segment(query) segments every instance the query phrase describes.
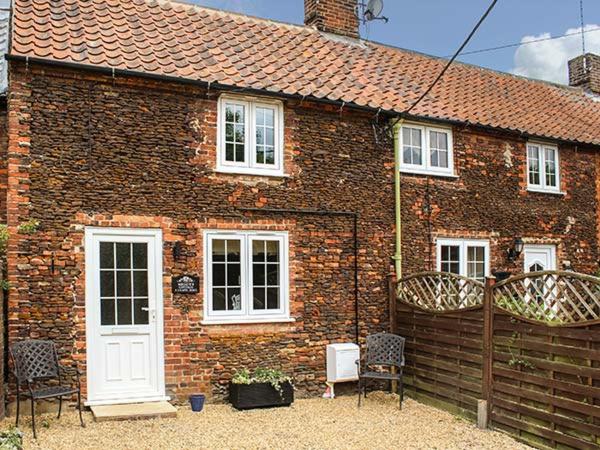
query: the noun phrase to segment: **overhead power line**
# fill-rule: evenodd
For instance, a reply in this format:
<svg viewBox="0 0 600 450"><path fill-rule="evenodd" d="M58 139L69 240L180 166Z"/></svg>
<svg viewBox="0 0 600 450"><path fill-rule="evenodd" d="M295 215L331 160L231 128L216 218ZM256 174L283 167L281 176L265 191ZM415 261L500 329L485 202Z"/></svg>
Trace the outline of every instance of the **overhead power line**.
<svg viewBox="0 0 600 450"><path fill-rule="evenodd" d="M495 6L498 0L493 0L485 12L480 18L475 26L455 53L435 79L416 101L401 114L394 122L391 126L395 126L404 114L409 114L411 110L415 108L429 93L442 77L456 58L469 42Z"/></svg>
<svg viewBox="0 0 600 450"><path fill-rule="evenodd" d="M498 50L536 43L539 42L561 39L576 35L585 34L600 31L600 27L596 27L589 29L565 34L560 36L556 36L531 40L524 42L515 43L502 45L499 46L475 50L461 53L460 56L468 55ZM449 54L443 57L446 58L451 56Z"/></svg>

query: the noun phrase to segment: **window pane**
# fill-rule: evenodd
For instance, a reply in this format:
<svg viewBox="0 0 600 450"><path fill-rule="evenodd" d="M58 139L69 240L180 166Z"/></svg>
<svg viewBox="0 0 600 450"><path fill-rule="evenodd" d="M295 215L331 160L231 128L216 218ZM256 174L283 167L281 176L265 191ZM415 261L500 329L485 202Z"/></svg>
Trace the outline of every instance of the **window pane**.
<svg viewBox="0 0 600 450"><path fill-rule="evenodd" d="M118 298L117 301L117 325L132 325L132 300L129 298Z"/></svg>
<svg viewBox="0 0 600 450"><path fill-rule="evenodd" d="M100 242L100 268L114 268L114 243L110 242Z"/></svg>
<svg viewBox="0 0 600 450"><path fill-rule="evenodd" d="M117 291L116 296L120 297L131 296L131 271L117 271Z"/></svg>
<svg viewBox="0 0 600 450"><path fill-rule="evenodd" d="M225 261L225 240L217 239L213 239L212 242L212 261Z"/></svg>
<svg viewBox="0 0 600 450"><path fill-rule="evenodd" d="M131 268L131 243L116 243L116 258L117 268Z"/></svg>
<svg viewBox="0 0 600 450"><path fill-rule="evenodd" d="M227 286L241 286L241 281L240 276L241 272L240 263L228 263L227 266Z"/></svg>
<svg viewBox="0 0 600 450"><path fill-rule="evenodd" d="M232 143L226 143L226 155L225 157L227 161L235 161L235 145Z"/></svg>
<svg viewBox="0 0 600 450"><path fill-rule="evenodd" d="M241 310L241 293L240 288L228 288L227 291L228 298L227 299L227 309L235 311Z"/></svg>
<svg viewBox="0 0 600 450"><path fill-rule="evenodd" d="M422 159L421 130L419 129L407 127L402 127L403 147L403 163L417 165L422 165Z"/></svg>
<svg viewBox="0 0 600 450"><path fill-rule="evenodd" d="M259 145L264 145L265 143L265 131L263 127L258 127L257 125L256 134L256 144Z"/></svg>
<svg viewBox="0 0 600 450"><path fill-rule="evenodd" d="M540 185L539 160L539 147L530 145L528 148L528 159L529 173L528 175L529 179L529 183L533 185Z"/></svg>
<svg viewBox="0 0 600 450"><path fill-rule="evenodd" d="M214 311L224 311L226 308L226 303L225 298L226 288L213 288L212 302L212 306Z"/></svg>
<svg viewBox="0 0 600 450"><path fill-rule="evenodd" d="M216 263L212 267L212 282L213 286L220 287L226 285L225 280L225 270L226 264Z"/></svg>
<svg viewBox="0 0 600 450"><path fill-rule="evenodd" d="M253 266L253 282L254 286L264 286L266 278L265 277L265 265L260 263L254 263Z"/></svg>
<svg viewBox="0 0 600 450"><path fill-rule="evenodd" d="M546 184L549 187L557 187L556 166L556 153L555 149L549 148L545 148L545 162Z"/></svg>
<svg viewBox="0 0 600 450"><path fill-rule="evenodd" d="M114 297L114 273L111 269L111 271L100 271L100 297Z"/></svg>
<svg viewBox="0 0 600 450"><path fill-rule="evenodd" d="M430 141L430 162L432 167L448 168L448 138L447 133L434 131L429 131Z"/></svg>
<svg viewBox="0 0 600 450"><path fill-rule="evenodd" d="M147 310L148 306L148 298L142 299L134 299L134 324L149 324L149 315Z"/></svg>
<svg viewBox="0 0 600 450"><path fill-rule="evenodd" d="M133 271L134 283L134 297L146 297L148 294L148 275L146 271Z"/></svg>
<svg viewBox="0 0 600 450"><path fill-rule="evenodd" d="M271 286L275 286L279 285L279 265L277 264L268 264L267 267L267 284Z"/></svg>
<svg viewBox="0 0 600 450"><path fill-rule="evenodd" d="M279 242L277 241L266 241L267 259L267 261L271 262L275 262L279 261Z"/></svg>
<svg viewBox="0 0 600 450"><path fill-rule="evenodd" d="M265 163L268 164L275 164L275 153L274 148L267 148L265 152Z"/></svg>
<svg viewBox="0 0 600 450"><path fill-rule="evenodd" d="M253 240L252 243L252 247L253 261L265 261L265 241L259 240Z"/></svg>
<svg viewBox="0 0 600 450"><path fill-rule="evenodd" d="M233 162L245 162L245 106L232 103L226 103L225 108L225 160Z"/></svg>
<svg viewBox="0 0 600 450"><path fill-rule="evenodd" d="M466 276L472 278L476 279L480 281L484 281L485 275L485 248L481 246L467 246L467 272Z"/></svg>
<svg viewBox="0 0 600 450"><path fill-rule="evenodd" d="M147 243L133 243L133 267L137 269L143 269L147 268L148 257L147 256Z"/></svg>
<svg viewBox="0 0 600 450"><path fill-rule="evenodd" d="M279 307L279 288L267 288L267 309L278 309Z"/></svg>
<svg viewBox="0 0 600 450"><path fill-rule="evenodd" d="M226 245L227 243L227 261L229 262L234 261L239 262L240 260L240 241L238 240L227 240Z"/></svg>
<svg viewBox="0 0 600 450"><path fill-rule="evenodd" d="M274 146L274 129L272 128L268 128L268 126L265 130L265 141L266 145L270 146Z"/></svg>
<svg viewBox="0 0 600 450"><path fill-rule="evenodd" d="M253 291L253 309L265 309L266 307L265 296L265 288L260 287L262 288L254 288Z"/></svg>
<svg viewBox="0 0 600 450"><path fill-rule="evenodd" d="M101 325L115 325L115 299L101 299Z"/></svg>

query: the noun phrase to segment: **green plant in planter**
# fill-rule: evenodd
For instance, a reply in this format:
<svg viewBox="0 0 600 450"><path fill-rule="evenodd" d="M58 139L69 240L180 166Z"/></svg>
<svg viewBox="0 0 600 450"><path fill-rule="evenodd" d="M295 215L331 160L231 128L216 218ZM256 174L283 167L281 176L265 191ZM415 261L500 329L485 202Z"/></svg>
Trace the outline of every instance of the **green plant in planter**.
<svg viewBox="0 0 600 450"><path fill-rule="evenodd" d="M23 433L17 428L13 428L0 432L0 450L21 450L22 448Z"/></svg>
<svg viewBox="0 0 600 450"><path fill-rule="evenodd" d="M288 383L292 384L292 378L284 374L281 370L265 368L257 368L252 375L249 370L244 368L236 372L232 378L232 383L239 384L268 383L278 392L280 396L283 396L282 384Z"/></svg>
<svg viewBox="0 0 600 450"><path fill-rule="evenodd" d="M33 234L38 231L40 224L39 220L33 219L29 219L29 220L20 224L17 229L19 234Z"/></svg>

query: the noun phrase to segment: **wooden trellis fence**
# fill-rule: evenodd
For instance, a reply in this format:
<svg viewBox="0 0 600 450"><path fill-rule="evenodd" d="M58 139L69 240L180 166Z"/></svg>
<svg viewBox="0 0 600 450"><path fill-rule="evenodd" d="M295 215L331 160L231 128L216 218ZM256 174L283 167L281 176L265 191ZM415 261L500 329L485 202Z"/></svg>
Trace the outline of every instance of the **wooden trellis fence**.
<svg viewBox="0 0 600 450"><path fill-rule="evenodd" d="M392 331L406 337L406 387L409 394L420 400L472 419L476 419L479 400L486 400L489 424L539 448L600 448L600 278L571 272L548 271L527 274L511 278L495 284L492 277L485 284L449 273L429 272L412 275L390 284Z"/></svg>

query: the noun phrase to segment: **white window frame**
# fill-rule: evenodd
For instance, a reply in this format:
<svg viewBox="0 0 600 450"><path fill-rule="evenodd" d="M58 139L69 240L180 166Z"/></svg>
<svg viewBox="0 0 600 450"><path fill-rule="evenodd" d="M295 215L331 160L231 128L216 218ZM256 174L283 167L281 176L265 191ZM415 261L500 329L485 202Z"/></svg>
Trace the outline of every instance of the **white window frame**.
<svg viewBox="0 0 600 450"><path fill-rule="evenodd" d="M216 230L206 230L203 235L204 245L204 313L203 324L261 323L269 322L289 322L293 321L289 314L289 242L288 232ZM242 307L240 311L212 311L212 243L213 239L233 239L240 240L241 282L241 295ZM280 308L276 310L258 311L253 309L252 252L252 241L264 239L278 241L280 246Z"/></svg>
<svg viewBox="0 0 600 450"><path fill-rule="evenodd" d="M252 97L225 95L221 95L218 101L217 134L217 165L216 170L220 172L268 176L284 176L284 132L283 103L276 100ZM245 153L244 162L234 162L226 160L225 138L225 109L226 103L233 103L245 106ZM256 107L274 108L274 164L256 163Z"/></svg>
<svg viewBox="0 0 600 450"><path fill-rule="evenodd" d="M399 146L398 159L399 157L398 166L401 172L439 176L454 177L454 161L453 138L452 129L436 126L431 126L414 123L405 123L398 128L397 139L397 145ZM404 163L403 154L403 128L412 128L421 130L422 140L422 164L408 164ZM431 165L430 131L446 134L448 143L448 168L443 168Z"/></svg>
<svg viewBox="0 0 600 450"><path fill-rule="evenodd" d="M490 248L489 241L484 239L456 239L443 238L437 239L436 246L436 250L437 270L441 272L442 258L441 246L456 246L460 247L459 264L459 275L467 277L467 247L483 247L485 260L484 269L484 276L489 276L490 272Z"/></svg>
<svg viewBox="0 0 600 450"><path fill-rule="evenodd" d="M526 146L526 153L527 169L526 173L527 183L527 190L535 192L540 192L561 193L560 159L560 153L557 145L550 144L536 141L529 141ZM546 149L552 149L555 153L556 177L556 186L548 186L546 183ZM534 184L530 182L530 164L529 149L533 146L538 147L539 151L539 160L538 158L540 183L538 184Z"/></svg>

